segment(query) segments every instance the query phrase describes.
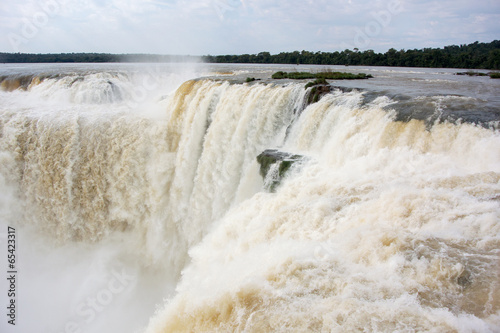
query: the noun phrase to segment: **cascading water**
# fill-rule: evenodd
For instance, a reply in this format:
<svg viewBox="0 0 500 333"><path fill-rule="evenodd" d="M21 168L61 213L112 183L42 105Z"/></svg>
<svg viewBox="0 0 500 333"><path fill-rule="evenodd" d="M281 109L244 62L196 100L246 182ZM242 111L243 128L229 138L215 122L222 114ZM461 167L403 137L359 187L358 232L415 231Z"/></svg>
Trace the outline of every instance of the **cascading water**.
<svg viewBox="0 0 500 333"><path fill-rule="evenodd" d="M428 131L423 121L395 122L393 113L382 110L388 101L383 97L363 106L360 92L343 93L338 91L307 107L295 124L284 146L285 150L308 154L311 161L292 173L275 193L260 193L228 212L214 231L191 251L192 263L184 272L175 297L151 322L148 332L194 331L199 332L228 331L260 332L265 331L435 331L494 332L499 328L500 264L499 249L500 137L498 133L470 124L436 124Z"/></svg>
<svg viewBox="0 0 500 333"><path fill-rule="evenodd" d="M301 83L232 84L211 79L187 80L168 96L160 83L145 101L135 98L134 79L130 74L103 72L25 80L0 93L0 183L3 189L0 208L3 224L18 227L20 234L20 307L25 316L18 327L45 332L67 332L136 331L147 325L146 332L283 331L426 331L495 332L500 327L500 136L493 126L418 120L401 121L394 99L381 95L367 100L365 91L334 91L302 110L308 94ZM272 194L265 191L256 157L265 149L278 148L307 158L291 167Z"/></svg>

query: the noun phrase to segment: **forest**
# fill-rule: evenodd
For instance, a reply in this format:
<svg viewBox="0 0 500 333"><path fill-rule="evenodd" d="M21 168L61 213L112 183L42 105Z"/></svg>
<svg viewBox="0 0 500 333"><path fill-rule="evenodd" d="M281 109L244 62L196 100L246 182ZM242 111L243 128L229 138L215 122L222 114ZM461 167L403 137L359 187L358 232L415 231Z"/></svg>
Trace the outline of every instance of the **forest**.
<svg viewBox="0 0 500 333"><path fill-rule="evenodd" d="M430 48L407 50L398 50L391 48L385 53L377 53L372 50L368 50L361 52L357 49L338 52L312 52L304 51L284 52L274 55L267 52L256 54L205 56L204 61L214 63L264 63L287 64L306 64L383 66L414 67L453 68L480 69L500 69L500 41L496 40L489 43L481 43L477 42L466 45L454 45L441 48Z"/></svg>
<svg viewBox="0 0 500 333"><path fill-rule="evenodd" d="M57 63L62 62L66 63L73 62L192 62L203 61L209 63L250 63L273 64L301 64L387 66L408 67L456 68L475 69L500 69L500 40L495 40L489 43L475 42L470 44L446 46L442 48L430 48L406 50L397 50L393 48L384 53L377 53L372 50L361 51L357 49L332 52L314 52L304 51L282 52L278 54L271 54L267 52L261 52L257 54L188 56L173 55L127 54L79 53L45 54L0 53L0 63Z"/></svg>
<svg viewBox="0 0 500 333"><path fill-rule="evenodd" d="M71 53L49 54L7 53L0 53L0 63L112 63L110 62L119 63L127 62L136 63L159 63L182 62L198 62L202 60L199 56L164 55L150 54L119 54L97 53Z"/></svg>

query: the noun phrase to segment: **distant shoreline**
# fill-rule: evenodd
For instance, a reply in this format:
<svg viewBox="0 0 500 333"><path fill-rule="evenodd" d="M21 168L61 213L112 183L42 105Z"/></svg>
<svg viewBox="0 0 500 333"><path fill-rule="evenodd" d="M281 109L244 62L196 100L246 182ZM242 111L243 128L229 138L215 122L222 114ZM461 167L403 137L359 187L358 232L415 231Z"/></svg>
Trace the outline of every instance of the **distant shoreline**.
<svg viewBox="0 0 500 333"><path fill-rule="evenodd" d="M38 54L14 53L0 53L0 63L173 63L194 62L217 63L256 64L286 64L311 65L379 66L400 67L445 68L480 69L496 70L500 69L500 41L496 40L489 43L481 43L477 42L470 44L446 46L442 48L429 48L398 51L392 48L385 53L376 53L372 50L360 51L345 50L340 52L315 52L303 51L283 52L272 55L268 52L261 52L257 54L202 56L177 55L139 54L78 53Z"/></svg>

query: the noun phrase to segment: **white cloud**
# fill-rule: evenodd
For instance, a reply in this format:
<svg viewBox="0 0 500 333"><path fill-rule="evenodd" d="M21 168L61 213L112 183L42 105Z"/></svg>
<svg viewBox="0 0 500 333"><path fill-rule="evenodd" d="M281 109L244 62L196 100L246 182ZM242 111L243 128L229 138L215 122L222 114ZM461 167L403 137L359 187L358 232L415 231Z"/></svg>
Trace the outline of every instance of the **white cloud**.
<svg viewBox="0 0 500 333"><path fill-rule="evenodd" d="M500 3L496 0L478 0L474 2L463 0L400 0L403 12L391 15L389 24L377 20L377 13L387 12L392 0L383 1L355 0L193 0L2 0L0 7L0 50L10 52L12 48L6 36L13 33L21 36L26 21L31 22L37 13L44 13L43 5L50 1L56 1L62 4L56 15L51 15L47 23L39 28L37 34L21 45L21 50L25 52L111 52L122 53L133 52L156 53L224 54L255 53L262 51L278 52L295 50L326 51L342 50L342 45L353 45L361 33L367 33L369 39L365 47L385 52L389 45L397 49L469 43L476 40L490 41L498 37L500 29Z"/></svg>

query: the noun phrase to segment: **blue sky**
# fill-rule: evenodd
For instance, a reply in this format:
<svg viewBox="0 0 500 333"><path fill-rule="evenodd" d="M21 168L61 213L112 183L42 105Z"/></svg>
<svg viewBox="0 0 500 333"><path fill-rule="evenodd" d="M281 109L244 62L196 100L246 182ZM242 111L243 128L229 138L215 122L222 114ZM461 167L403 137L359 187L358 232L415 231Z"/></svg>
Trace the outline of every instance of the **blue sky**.
<svg viewBox="0 0 500 333"><path fill-rule="evenodd" d="M58 53L65 52L146 53L203 55L257 53L263 51L274 53L297 50L320 51L330 52L357 48L361 50L372 49L382 53L393 47L397 49L408 49L470 43L475 41L488 42L500 38L500 1L496 0L421 0L330 0L114 0L0 0L0 52Z"/></svg>

